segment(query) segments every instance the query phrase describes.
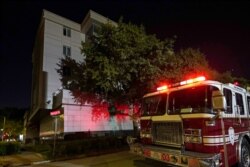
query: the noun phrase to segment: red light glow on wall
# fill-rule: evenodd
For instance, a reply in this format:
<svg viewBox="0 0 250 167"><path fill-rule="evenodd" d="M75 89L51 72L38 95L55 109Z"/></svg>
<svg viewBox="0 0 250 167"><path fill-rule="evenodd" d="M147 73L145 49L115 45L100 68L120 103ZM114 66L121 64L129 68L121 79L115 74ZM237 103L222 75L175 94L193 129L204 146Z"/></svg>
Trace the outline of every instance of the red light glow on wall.
<svg viewBox="0 0 250 167"><path fill-rule="evenodd" d="M102 119L109 120L110 116L108 109L108 105L105 103L106 104L98 105L93 106L92 111L92 121L94 121L94 122L102 120Z"/></svg>

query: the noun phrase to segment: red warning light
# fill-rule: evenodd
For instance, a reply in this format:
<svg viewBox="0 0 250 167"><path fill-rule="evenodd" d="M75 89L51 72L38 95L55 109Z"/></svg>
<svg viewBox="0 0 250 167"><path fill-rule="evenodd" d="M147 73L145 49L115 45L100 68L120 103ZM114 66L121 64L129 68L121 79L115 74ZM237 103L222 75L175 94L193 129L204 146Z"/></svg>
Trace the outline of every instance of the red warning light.
<svg viewBox="0 0 250 167"><path fill-rule="evenodd" d="M203 76L201 76L196 78L195 77L195 81L199 82L197 81L203 81L207 79Z"/></svg>
<svg viewBox="0 0 250 167"><path fill-rule="evenodd" d="M191 84L197 82L203 81L207 79L203 76L199 76L199 77L194 78L183 81L173 84L166 86L168 85L161 86L157 88L157 91L165 91L169 88L177 87L179 86Z"/></svg>
<svg viewBox="0 0 250 167"><path fill-rule="evenodd" d="M204 81L206 78L203 76L201 76L199 77L187 80L180 82L180 85L184 85L193 83L201 81Z"/></svg>
<svg viewBox="0 0 250 167"><path fill-rule="evenodd" d="M234 84L234 85L239 86L239 82L235 81Z"/></svg>
<svg viewBox="0 0 250 167"><path fill-rule="evenodd" d="M164 86L159 87L158 86L157 91L163 91L168 89L168 86L164 85Z"/></svg>

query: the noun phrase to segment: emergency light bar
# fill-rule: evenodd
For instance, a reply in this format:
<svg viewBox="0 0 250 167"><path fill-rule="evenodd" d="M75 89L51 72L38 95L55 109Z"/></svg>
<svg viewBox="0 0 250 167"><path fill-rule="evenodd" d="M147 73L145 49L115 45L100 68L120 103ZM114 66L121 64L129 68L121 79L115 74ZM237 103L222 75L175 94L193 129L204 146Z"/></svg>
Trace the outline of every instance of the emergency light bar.
<svg viewBox="0 0 250 167"><path fill-rule="evenodd" d="M157 88L157 91L162 91L166 90L170 87L174 87L186 85L191 84L197 82L203 81L207 79L203 76L201 76L196 78L185 80L186 81L182 81L178 83L173 84L169 86L167 86L165 85Z"/></svg>
<svg viewBox="0 0 250 167"><path fill-rule="evenodd" d="M184 81L180 82L180 85L184 85L193 83L201 81L204 81L205 79L205 77L203 76L198 77L193 79L191 79Z"/></svg>
<svg viewBox="0 0 250 167"><path fill-rule="evenodd" d="M164 85L164 86L159 87L158 86L157 91L160 91L167 90L168 86Z"/></svg>

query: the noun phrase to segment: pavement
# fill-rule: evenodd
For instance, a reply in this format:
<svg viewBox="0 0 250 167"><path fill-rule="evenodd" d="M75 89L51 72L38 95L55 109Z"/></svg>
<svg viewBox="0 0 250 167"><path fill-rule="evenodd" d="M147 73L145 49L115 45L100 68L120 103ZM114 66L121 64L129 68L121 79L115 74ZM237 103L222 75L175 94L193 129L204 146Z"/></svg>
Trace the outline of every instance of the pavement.
<svg viewBox="0 0 250 167"><path fill-rule="evenodd" d="M86 155L78 155L70 157L58 158L53 160L49 160L41 154L39 153L27 151L22 151L22 152L15 154L10 155L0 156L0 167L25 167L40 164L46 163L54 161L59 161L71 159L75 159L82 158L86 157ZM98 156L100 155L99 153L97 154L89 155L90 157L93 156Z"/></svg>
<svg viewBox="0 0 250 167"><path fill-rule="evenodd" d="M0 167L11 167L24 166L28 166L34 164L45 162L47 162L47 160L41 154L33 152L23 151L20 153L11 155L1 156L0 157Z"/></svg>

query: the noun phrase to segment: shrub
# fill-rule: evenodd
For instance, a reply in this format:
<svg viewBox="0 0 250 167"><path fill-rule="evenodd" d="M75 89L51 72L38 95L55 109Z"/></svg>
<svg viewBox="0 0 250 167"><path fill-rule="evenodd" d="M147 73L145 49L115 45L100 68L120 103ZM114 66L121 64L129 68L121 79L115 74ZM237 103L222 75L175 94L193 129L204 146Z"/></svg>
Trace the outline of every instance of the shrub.
<svg viewBox="0 0 250 167"><path fill-rule="evenodd" d="M70 156L73 155L80 154L81 152L81 147L79 145L80 142L79 141L76 141L72 142L67 142L66 147L66 154Z"/></svg>
<svg viewBox="0 0 250 167"><path fill-rule="evenodd" d="M0 155L6 155L7 143L5 142L0 142Z"/></svg>
<svg viewBox="0 0 250 167"><path fill-rule="evenodd" d="M90 140L91 139L84 139L86 140L82 140L80 144L81 148L81 153L86 153L90 151L92 146L91 147L92 143Z"/></svg>
<svg viewBox="0 0 250 167"><path fill-rule="evenodd" d="M19 144L21 143L15 142L0 142L0 155L7 155L14 154L20 152L21 145Z"/></svg>
<svg viewBox="0 0 250 167"><path fill-rule="evenodd" d="M67 157L83 154L87 156L97 154L103 153L107 153L120 150L126 148L127 148L127 144L125 141L124 143L122 139L115 137L111 136L107 137L88 137L83 139L77 140L57 140L56 142L56 146L54 152L55 157L53 157L53 153L54 143L53 141L49 141L45 143L37 145L32 146L31 150L41 153L50 159L50 158L54 158Z"/></svg>
<svg viewBox="0 0 250 167"><path fill-rule="evenodd" d="M51 151L52 149L50 145L48 144L38 144L40 145L35 145L34 147L34 151L37 152L41 153Z"/></svg>

